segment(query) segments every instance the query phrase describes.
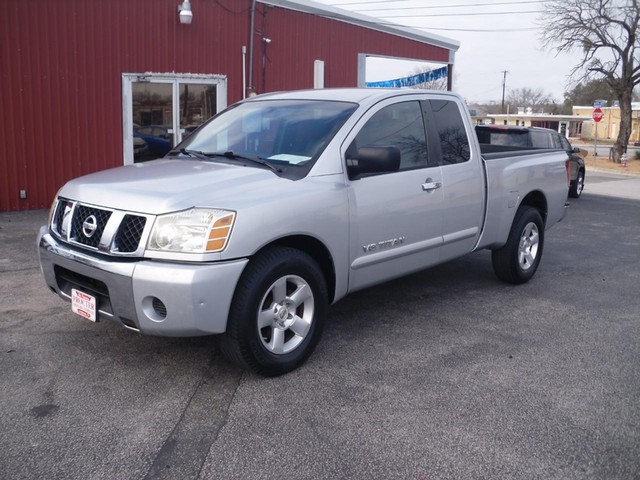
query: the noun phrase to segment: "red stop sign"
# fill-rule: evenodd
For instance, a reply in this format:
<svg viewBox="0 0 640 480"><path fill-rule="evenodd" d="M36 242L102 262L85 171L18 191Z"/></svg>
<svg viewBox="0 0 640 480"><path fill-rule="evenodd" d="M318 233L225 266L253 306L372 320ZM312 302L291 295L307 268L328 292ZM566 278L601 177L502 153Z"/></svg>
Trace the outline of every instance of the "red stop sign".
<svg viewBox="0 0 640 480"><path fill-rule="evenodd" d="M595 122L600 122L602 119L604 115L602 110L599 108L595 108L593 112L592 117Z"/></svg>

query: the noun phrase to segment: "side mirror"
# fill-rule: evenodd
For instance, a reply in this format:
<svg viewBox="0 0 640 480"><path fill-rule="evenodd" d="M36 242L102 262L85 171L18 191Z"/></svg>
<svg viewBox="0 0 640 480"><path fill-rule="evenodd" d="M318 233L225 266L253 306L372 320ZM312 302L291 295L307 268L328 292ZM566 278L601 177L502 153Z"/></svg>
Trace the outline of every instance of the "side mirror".
<svg viewBox="0 0 640 480"><path fill-rule="evenodd" d="M401 157L400 150L396 147L391 146L387 147L362 147L357 149L357 154L355 157L347 155L347 164L349 175L351 179L357 179L363 175L377 173L387 173L394 172L399 170Z"/></svg>
<svg viewBox="0 0 640 480"><path fill-rule="evenodd" d="M580 148L576 147L574 147L571 151L571 153L580 154L581 150Z"/></svg>

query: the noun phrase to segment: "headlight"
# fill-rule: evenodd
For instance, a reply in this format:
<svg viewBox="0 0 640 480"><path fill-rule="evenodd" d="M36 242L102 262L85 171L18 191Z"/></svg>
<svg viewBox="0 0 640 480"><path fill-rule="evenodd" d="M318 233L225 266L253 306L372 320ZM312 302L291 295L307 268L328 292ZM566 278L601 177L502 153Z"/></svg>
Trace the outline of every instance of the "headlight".
<svg viewBox="0 0 640 480"><path fill-rule="evenodd" d="M190 253L210 253L222 251L226 246L231 233L235 218L235 212L226 210L216 209L193 208L189 210L165 215L158 216L152 229L147 248L151 250Z"/></svg>

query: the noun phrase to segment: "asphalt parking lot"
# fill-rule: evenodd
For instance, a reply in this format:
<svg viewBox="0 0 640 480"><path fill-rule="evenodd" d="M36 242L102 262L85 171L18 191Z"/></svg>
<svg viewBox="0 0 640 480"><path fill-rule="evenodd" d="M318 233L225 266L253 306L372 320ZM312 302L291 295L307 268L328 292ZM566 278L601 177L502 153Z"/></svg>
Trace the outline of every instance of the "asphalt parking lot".
<svg viewBox="0 0 640 480"><path fill-rule="evenodd" d="M532 282L516 287L503 284L493 276L489 252L479 252L433 269L351 295L331 308L327 328L316 352L304 367L280 378L266 379L241 371L218 358L211 338L177 339L142 337L105 322L94 324L71 313L70 306L49 292L41 277L35 252L36 231L46 221L47 211L0 213L0 470L2 479L215 479L456 479L479 478L524 479L628 479L640 477L640 200L640 179L588 172L586 192L571 207L566 220L548 231L541 266Z"/></svg>

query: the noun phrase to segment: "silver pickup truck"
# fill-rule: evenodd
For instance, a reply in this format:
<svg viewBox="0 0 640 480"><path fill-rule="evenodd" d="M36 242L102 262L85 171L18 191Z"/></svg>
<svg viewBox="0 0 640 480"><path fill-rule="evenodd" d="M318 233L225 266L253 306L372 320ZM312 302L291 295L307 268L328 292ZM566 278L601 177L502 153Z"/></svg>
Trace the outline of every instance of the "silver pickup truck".
<svg viewBox="0 0 640 480"><path fill-rule="evenodd" d="M533 151L482 154L463 100L453 93L405 90L339 89L280 93L258 96L234 105L211 119L162 159L108 170L74 179L61 188L52 206L49 223L41 228L37 245L45 281L52 291L71 303L72 311L92 321L110 319L135 332L152 335L187 336L218 334L218 345L227 358L263 375L274 376L293 370L308 358L319 340L329 305L351 292L421 270L480 249L491 249L494 269L500 279L517 285L532 278L542 255L545 230L564 218L567 195L567 154L562 151Z"/></svg>

